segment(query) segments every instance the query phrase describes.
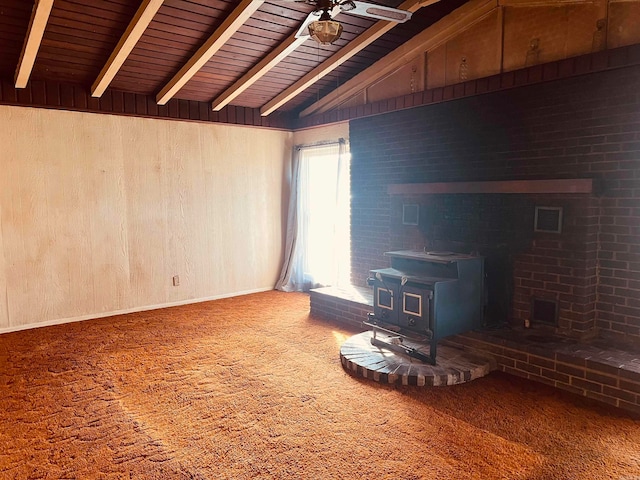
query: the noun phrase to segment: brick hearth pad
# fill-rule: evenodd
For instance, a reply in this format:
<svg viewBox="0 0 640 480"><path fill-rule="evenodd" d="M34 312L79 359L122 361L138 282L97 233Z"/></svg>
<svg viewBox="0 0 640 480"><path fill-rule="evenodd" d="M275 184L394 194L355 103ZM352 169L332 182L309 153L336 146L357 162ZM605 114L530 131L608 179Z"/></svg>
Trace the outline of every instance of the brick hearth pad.
<svg viewBox="0 0 640 480"><path fill-rule="evenodd" d="M341 347L340 356L343 367L349 372L382 383L422 386L436 386L453 385L467 382L486 375L497 368L497 363L493 357L448 346L439 346L435 365L429 365L411 357L372 345L370 341L373 332L367 331L350 337ZM430 346L404 340L405 344L418 349L423 353L428 354ZM385 335L378 333L378 337L384 340Z"/></svg>

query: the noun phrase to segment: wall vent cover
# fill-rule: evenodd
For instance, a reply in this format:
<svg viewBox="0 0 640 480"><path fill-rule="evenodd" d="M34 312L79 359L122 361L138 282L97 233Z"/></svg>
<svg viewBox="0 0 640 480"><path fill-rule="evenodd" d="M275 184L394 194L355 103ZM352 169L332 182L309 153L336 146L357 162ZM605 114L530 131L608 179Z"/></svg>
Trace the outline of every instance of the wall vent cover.
<svg viewBox="0 0 640 480"><path fill-rule="evenodd" d="M562 217L563 211L562 207L548 207L536 206L535 209L534 232L561 233L562 227Z"/></svg>
<svg viewBox="0 0 640 480"><path fill-rule="evenodd" d="M415 204L403 204L403 225L419 225L419 205Z"/></svg>
<svg viewBox="0 0 640 480"><path fill-rule="evenodd" d="M555 326L557 326L558 320L558 304L556 300L543 299L534 297L532 300L531 315L532 323L540 323Z"/></svg>

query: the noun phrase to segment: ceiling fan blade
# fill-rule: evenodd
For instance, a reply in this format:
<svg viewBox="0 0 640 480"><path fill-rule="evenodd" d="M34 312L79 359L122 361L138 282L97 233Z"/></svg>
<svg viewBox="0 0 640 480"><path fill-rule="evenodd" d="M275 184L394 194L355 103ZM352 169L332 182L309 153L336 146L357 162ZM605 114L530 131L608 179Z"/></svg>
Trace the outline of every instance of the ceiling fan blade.
<svg viewBox="0 0 640 480"><path fill-rule="evenodd" d="M295 38L309 37L308 25L315 20L319 19L319 13L314 11L310 13L304 20L295 35Z"/></svg>
<svg viewBox="0 0 640 480"><path fill-rule="evenodd" d="M373 4L356 0L353 0L351 3L355 4L355 8L349 10L345 10L345 13L354 14L366 17L403 23L410 19L413 13L407 11L385 6Z"/></svg>

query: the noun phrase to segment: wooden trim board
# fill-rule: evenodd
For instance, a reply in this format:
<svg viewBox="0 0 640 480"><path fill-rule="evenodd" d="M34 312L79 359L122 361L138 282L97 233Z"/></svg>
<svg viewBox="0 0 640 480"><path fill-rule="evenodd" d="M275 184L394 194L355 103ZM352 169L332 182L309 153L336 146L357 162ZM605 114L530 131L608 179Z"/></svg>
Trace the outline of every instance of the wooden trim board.
<svg viewBox="0 0 640 480"><path fill-rule="evenodd" d="M113 311L98 313L66 318L52 320L39 323L33 323L4 328L0 328L0 334L10 333L25 330L42 327L52 326L81 321L103 318L139 312L166 308L210 301L263 292L274 290L272 287L267 287L223 294L200 298L190 299L154 305L143 306Z"/></svg>
<svg viewBox="0 0 640 480"><path fill-rule="evenodd" d="M532 180L491 181L477 182L460 182L392 184L388 186L388 194L392 195L415 194L463 194L486 193L533 194L589 194L595 191L594 179L586 178L584 179L566 179Z"/></svg>

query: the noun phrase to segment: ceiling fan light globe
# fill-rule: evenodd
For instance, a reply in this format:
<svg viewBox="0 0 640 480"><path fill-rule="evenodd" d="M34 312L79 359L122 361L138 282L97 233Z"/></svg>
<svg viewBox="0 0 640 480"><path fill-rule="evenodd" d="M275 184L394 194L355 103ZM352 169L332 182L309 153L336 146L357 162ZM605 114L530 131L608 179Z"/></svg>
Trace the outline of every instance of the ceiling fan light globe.
<svg viewBox="0 0 640 480"><path fill-rule="evenodd" d="M308 27L309 35L317 42L323 45L327 45L331 44L339 39L343 29L342 25L338 22L331 20L319 20L310 23Z"/></svg>

